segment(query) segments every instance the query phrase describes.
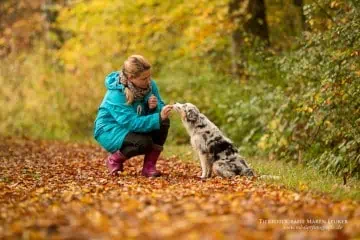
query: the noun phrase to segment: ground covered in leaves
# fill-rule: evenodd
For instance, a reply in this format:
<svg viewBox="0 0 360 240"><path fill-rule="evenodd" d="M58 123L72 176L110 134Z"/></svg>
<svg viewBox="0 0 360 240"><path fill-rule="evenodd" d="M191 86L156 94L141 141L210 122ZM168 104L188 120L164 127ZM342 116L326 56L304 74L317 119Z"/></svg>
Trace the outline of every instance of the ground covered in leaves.
<svg viewBox="0 0 360 240"><path fill-rule="evenodd" d="M142 157L134 158L128 161L125 166L126 171L118 177L108 176L104 163L107 154L96 145L85 145L11 138L0 138L0 238L49 239L186 239L309 239L346 239L360 237L360 203L351 200L335 201L329 198L304 192L294 192L277 185L266 184L259 179L236 178L226 179L215 177L205 181L199 179L200 168L197 163L186 163L177 158L159 159L158 167L165 175L156 179L148 179L140 176Z"/></svg>

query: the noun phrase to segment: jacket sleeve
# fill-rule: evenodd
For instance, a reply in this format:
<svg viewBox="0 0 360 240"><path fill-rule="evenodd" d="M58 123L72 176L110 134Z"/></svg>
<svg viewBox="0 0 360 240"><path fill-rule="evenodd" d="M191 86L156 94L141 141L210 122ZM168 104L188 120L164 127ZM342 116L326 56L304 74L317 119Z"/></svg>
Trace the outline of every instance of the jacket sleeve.
<svg viewBox="0 0 360 240"><path fill-rule="evenodd" d="M104 105L109 111L110 113L120 126L127 129L132 132L143 132L143 133L151 131L160 129L160 117L159 113L154 113L149 115L143 116L139 116L135 111L131 105L127 105L124 100L119 103L114 103L107 101Z"/></svg>

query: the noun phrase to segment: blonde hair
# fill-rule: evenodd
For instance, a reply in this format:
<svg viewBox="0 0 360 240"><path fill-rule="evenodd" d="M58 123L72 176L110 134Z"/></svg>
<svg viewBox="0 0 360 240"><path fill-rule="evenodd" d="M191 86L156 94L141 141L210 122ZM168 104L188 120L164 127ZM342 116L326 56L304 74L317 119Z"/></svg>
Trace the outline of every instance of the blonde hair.
<svg viewBox="0 0 360 240"><path fill-rule="evenodd" d="M122 70L123 74L127 79L137 77L143 72L148 70L151 69L151 65L143 56L139 55L132 55L124 62ZM134 95L131 90L127 87L125 87L125 93L127 101L127 104L132 104L134 100Z"/></svg>

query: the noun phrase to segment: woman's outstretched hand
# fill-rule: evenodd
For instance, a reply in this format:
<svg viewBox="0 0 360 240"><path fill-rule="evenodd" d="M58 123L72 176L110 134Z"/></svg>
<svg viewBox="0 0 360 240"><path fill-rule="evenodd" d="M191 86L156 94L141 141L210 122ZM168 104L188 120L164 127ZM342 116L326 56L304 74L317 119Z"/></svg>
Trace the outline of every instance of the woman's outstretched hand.
<svg viewBox="0 0 360 240"><path fill-rule="evenodd" d="M164 120L168 118L173 107L173 105L167 105L163 107L160 114L162 120Z"/></svg>

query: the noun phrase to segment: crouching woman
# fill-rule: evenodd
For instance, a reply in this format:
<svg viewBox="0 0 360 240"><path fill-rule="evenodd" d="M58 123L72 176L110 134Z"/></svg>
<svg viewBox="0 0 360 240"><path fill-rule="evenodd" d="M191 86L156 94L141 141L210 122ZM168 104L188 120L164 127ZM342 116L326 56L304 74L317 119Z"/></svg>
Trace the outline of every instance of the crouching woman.
<svg viewBox="0 0 360 240"><path fill-rule="evenodd" d="M110 174L116 175L118 171L123 171L123 163L128 159L137 155L145 155L143 164L142 175L146 177L157 177L162 174L156 169L156 164L167 137L170 122L168 118L172 109L172 105L165 105L161 98L156 84L151 78L151 66L145 58L139 55L132 55L124 62L122 70L118 72L111 72L105 79L105 84L107 91L99 108L94 126L94 137L100 145L110 153L105 162Z"/></svg>

